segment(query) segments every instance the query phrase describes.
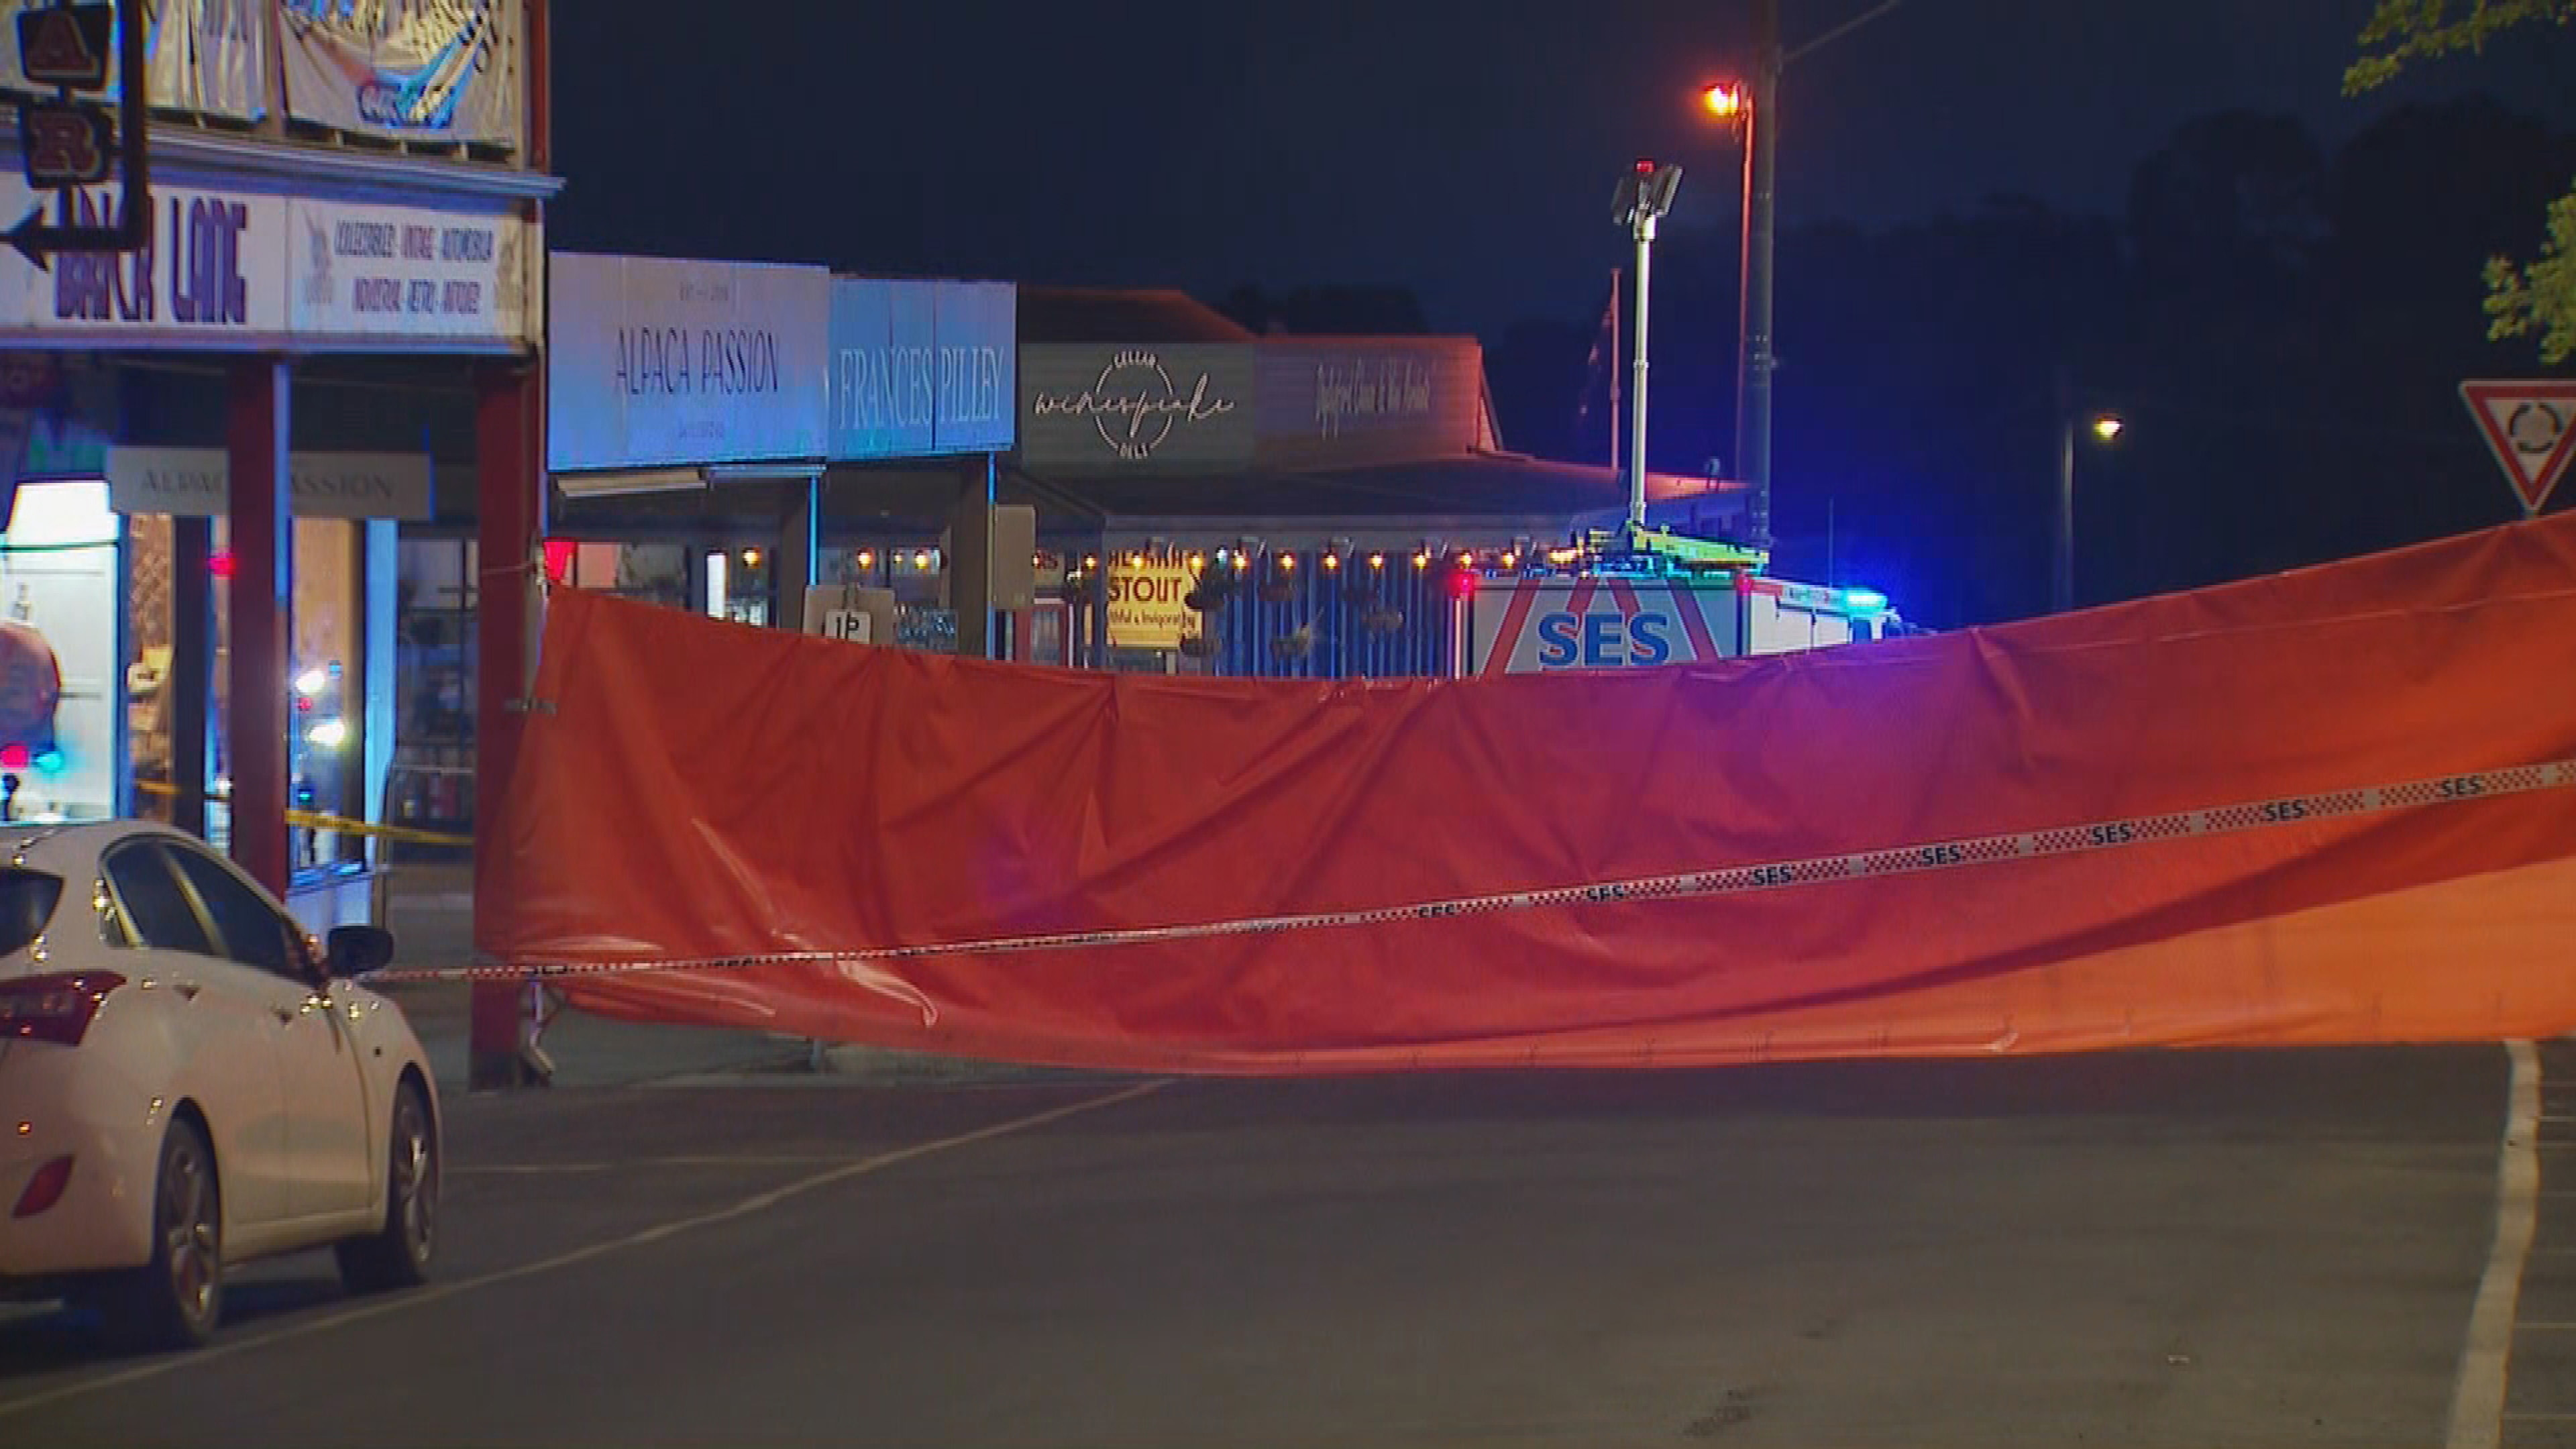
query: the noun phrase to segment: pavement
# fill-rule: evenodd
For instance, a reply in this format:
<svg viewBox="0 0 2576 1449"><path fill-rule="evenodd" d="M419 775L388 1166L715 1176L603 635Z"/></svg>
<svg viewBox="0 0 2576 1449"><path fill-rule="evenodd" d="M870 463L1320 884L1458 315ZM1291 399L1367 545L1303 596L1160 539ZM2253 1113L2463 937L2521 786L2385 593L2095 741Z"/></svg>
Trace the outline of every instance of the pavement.
<svg viewBox="0 0 2576 1449"><path fill-rule="evenodd" d="M65 1314L0 1319L0 1442L35 1445L1104 1445L2446 1445L2474 1313L2513 1355L2496 1434L2513 1449L2575 1440L2576 1336L2576 1052L2542 1052L2540 1185L2531 1254L2491 1272L2510 1066L2492 1046L1589 1074L1422 1075L1276 1082L1087 1078L961 1086L732 1072L446 1101L450 1170L438 1283L386 1299L343 1298L325 1257L288 1260L238 1274L223 1337L194 1355L114 1359Z"/></svg>
<svg viewBox="0 0 2576 1449"><path fill-rule="evenodd" d="M636 1024L567 1011L553 1017L542 1039L558 1088L623 1086L746 1071L783 1072L827 1067L862 1072L878 1064L874 1055L843 1048L818 1051L810 1041L764 1033ZM396 935L398 967L449 967L473 964L471 864L462 860L397 864L391 873L384 924ZM462 1093L467 1089L469 1056L469 988L461 983L401 983L379 988L400 1004L422 1042L441 1092Z"/></svg>

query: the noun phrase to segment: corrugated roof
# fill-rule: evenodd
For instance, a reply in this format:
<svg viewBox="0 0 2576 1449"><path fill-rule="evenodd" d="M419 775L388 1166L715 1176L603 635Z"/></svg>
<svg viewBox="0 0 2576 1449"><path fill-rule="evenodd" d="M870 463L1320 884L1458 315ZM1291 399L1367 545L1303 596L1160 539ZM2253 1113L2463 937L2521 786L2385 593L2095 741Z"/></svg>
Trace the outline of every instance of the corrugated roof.
<svg viewBox="0 0 2576 1449"><path fill-rule="evenodd" d="M1017 298L1019 339L1024 343L1241 343L1255 340L1252 332L1178 290L1039 287L1022 286Z"/></svg>

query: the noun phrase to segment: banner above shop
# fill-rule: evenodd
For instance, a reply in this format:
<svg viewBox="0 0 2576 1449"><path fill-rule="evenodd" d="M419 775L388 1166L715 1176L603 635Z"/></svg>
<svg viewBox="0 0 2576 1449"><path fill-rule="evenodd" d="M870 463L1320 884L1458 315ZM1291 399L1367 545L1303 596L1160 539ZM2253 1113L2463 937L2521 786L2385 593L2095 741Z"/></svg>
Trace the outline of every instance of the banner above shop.
<svg viewBox="0 0 2576 1449"><path fill-rule="evenodd" d="M410 207L299 200L290 203L294 222L288 260L290 324L297 337L414 337L535 341L536 308L528 305L538 271L531 224L509 215L471 216Z"/></svg>
<svg viewBox="0 0 2576 1449"><path fill-rule="evenodd" d="M1020 444L1023 461L1031 467L1099 471L1216 471L1250 464L1254 449L1254 352L1251 345L1041 344L1020 349Z"/></svg>
<svg viewBox="0 0 2576 1449"><path fill-rule="evenodd" d="M1263 464L1285 468L1366 466L1459 458L1476 450L1483 399L1481 349L1472 338L1263 340L1257 344L1258 453Z"/></svg>
<svg viewBox="0 0 2576 1449"><path fill-rule="evenodd" d="M834 278L831 304L830 457L835 460L863 460L1007 450L1012 446L1017 289L1011 283Z"/></svg>
<svg viewBox="0 0 2576 1449"><path fill-rule="evenodd" d="M548 468L554 472L819 459L825 455L832 278L822 267L559 253L552 258L548 288Z"/></svg>
<svg viewBox="0 0 2576 1449"><path fill-rule="evenodd" d="M292 513L299 517L362 519L426 520L434 517L431 460L424 454L297 453L289 460ZM110 506L118 513L222 517L228 511L229 461L223 450L118 446L107 453Z"/></svg>
<svg viewBox="0 0 2576 1449"><path fill-rule="evenodd" d="M524 347L535 340L541 232L536 224L486 213L292 199L272 194L155 181L152 244L132 254L60 254L46 270L0 250L0 336L77 337L86 345L240 350L378 342L407 347L440 343L479 349ZM0 173L0 214L20 216L42 204L49 218L67 226L114 224L121 194L114 184L39 198L15 172Z"/></svg>
<svg viewBox="0 0 2576 1449"><path fill-rule="evenodd" d="M525 24L520 0L441 0L434 4L352 4L347 0L280 0L280 51L288 113L296 120L384 139L520 147L522 122L520 40Z"/></svg>
<svg viewBox="0 0 2576 1449"><path fill-rule="evenodd" d="M251 0L158 0L151 8L146 39L150 102L155 112L172 111L239 121L257 121L265 116L271 7ZM20 47L12 42L17 12L54 5L58 0L0 0L0 90L51 96L54 87L34 85L26 78ZM112 78L102 99L115 101L118 88Z"/></svg>

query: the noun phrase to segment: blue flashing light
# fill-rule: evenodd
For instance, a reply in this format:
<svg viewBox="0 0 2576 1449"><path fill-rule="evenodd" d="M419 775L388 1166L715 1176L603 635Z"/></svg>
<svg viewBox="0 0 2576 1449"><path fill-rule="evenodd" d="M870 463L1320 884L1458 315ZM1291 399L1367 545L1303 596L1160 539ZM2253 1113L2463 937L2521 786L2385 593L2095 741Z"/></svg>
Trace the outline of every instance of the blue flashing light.
<svg viewBox="0 0 2576 1449"><path fill-rule="evenodd" d="M1884 595L1874 590L1854 588L1844 590L1842 594L1843 607L1849 612L1861 614L1874 614L1887 612L1889 601Z"/></svg>

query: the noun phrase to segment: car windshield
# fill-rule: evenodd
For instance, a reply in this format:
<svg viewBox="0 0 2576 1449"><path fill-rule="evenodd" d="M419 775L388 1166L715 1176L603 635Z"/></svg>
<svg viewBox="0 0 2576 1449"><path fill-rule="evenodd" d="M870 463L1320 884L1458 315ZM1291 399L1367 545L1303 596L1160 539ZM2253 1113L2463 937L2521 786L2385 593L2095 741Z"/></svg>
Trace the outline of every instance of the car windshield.
<svg viewBox="0 0 2576 1449"><path fill-rule="evenodd" d="M22 951L44 930L60 898L63 882L58 876L21 869L0 870L0 954Z"/></svg>

